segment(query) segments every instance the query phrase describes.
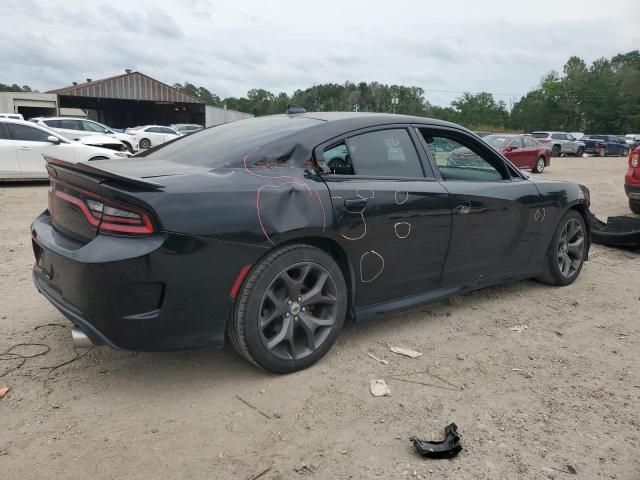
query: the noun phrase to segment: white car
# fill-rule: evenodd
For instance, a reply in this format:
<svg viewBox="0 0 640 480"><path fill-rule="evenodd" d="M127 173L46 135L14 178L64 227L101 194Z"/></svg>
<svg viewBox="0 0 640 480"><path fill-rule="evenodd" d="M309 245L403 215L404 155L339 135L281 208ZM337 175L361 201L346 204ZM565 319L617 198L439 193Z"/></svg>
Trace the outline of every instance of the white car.
<svg viewBox="0 0 640 480"><path fill-rule="evenodd" d="M12 113L0 113L0 118L7 118L11 119L24 120L24 118L22 114Z"/></svg>
<svg viewBox="0 0 640 480"><path fill-rule="evenodd" d="M640 141L640 134L629 134L625 135L624 139L627 144L631 145L639 141Z"/></svg>
<svg viewBox="0 0 640 480"><path fill-rule="evenodd" d="M135 127L126 129L125 133L133 135L136 138L141 149L148 149L182 136L182 135L172 128L156 125L149 125L145 126Z"/></svg>
<svg viewBox="0 0 640 480"><path fill-rule="evenodd" d="M134 137L125 133L120 133L100 123L90 120L71 117L37 117L29 120L33 122L52 129L67 138L73 140L80 140L86 137L96 137L91 144L97 145L99 136L102 140L106 137L117 140L122 143L131 154L138 150L138 143ZM119 149L107 144L103 140L101 144L107 148Z"/></svg>
<svg viewBox="0 0 640 480"><path fill-rule="evenodd" d="M0 180L25 180L48 179L48 174L46 170L43 155L74 163L86 161L107 159L124 158L130 155L126 152L118 152L113 150L90 146L83 143L67 139L50 129L25 121L0 118Z"/></svg>

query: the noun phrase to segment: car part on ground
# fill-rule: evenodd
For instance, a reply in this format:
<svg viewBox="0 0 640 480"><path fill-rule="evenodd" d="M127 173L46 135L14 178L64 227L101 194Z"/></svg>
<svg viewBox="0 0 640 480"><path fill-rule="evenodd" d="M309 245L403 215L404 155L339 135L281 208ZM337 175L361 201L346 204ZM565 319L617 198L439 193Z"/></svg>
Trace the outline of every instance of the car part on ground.
<svg viewBox="0 0 640 480"><path fill-rule="evenodd" d="M593 242L609 246L624 247L640 247L640 218L634 217L620 216L608 217L607 222L603 222L591 214L589 220L591 226L592 238Z"/></svg>
<svg viewBox="0 0 640 480"><path fill-rule="evenodd" d="M438 441L429 441L421 440L416 437L411 437L410 440L420 455L426 458L437 459L448 459L456 457L462 449L460 442L460 436L457 430L457 426L454 422L445 427L445 436L444 440Z"/></svg>
<svg viewBox="0 0 640 480"><path fill-rule="evenodd" d="M316 112L255 118L221 125L142 152L133 158L76 164L50 159L50 208L33 221L34 281L39 291L95 343L124 349L150 351L222 346L227 335L241 355L266 369L281 373L303 369L322 357L332 345L346 319L362 322L376 316L500 283L544 276L551 284L564 285L576 280L591 241L581 218L589 211L589 190L575 183L530 178L467 129L436 120L392 115Z"/></svg>

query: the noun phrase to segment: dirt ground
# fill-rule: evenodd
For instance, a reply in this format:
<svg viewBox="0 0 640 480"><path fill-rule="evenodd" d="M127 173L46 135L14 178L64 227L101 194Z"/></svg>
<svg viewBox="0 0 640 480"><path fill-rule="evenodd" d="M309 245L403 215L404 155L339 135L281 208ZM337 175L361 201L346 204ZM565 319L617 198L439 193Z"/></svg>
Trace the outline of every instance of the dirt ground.
<svg viewBox="0 0 640 480"><path fill-rule="evenodd" d="M358 327L348 326L328 355L310 370L280 377L260 371L239 358L232 350L142 354L95 348L81 358L54 370L46 368L74 358L68 323L35 289L31 280L32 254L29 231L30 221L47 206L45 185L0 186L0 353L19 343L43 343L51 349L0 378L0 385L13 389L0 402L0 477L8 479L179 479L249 478L271 466L261 479L353 479L386 478L461 479L573 478L567 465L576 469L575 478L638 479L640 475L640 252L595 246L578 280L570 287L556 288L529 281L488 289L397 314ZM629 213L622 186L626 159L620 158L554 159L543 177L579 180L591 189L593 211L599 216ZM425 460L417 456L408 439L411 435L438 440L449 422L457 423L464 449L455 460ZM374 398L369 392L369 379L385 378L393 396ZM389 353L387 344L417 349L425 354L415 360ZM44 347L17 347L13 351L25 354L42 352ZM0 360L0 375L19 363ZM368 351L390 363L383 365L366 355ZM528 325L519 333L509 327Z"/></svg>

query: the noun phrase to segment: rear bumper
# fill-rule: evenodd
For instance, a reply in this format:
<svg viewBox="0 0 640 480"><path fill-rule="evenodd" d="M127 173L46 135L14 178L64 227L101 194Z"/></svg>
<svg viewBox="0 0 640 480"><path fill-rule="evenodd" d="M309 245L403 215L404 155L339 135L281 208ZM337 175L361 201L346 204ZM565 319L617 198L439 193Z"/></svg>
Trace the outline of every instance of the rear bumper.
<svg viewBox="0 0 640 480"><path fill-rule="evenodd" d="M33 279L36 287L59 311L79 328L95 343L128 350L159 351L223 346L226 322L234 304L229 293L238 273L244 265L253 263L263 252L262 248L242 246L220 241L184 235L170 234L141 238L99 235L86 245L78 244L53 228L48 214L44 213L32 223L33 246L36 262L33 268Z"/></svg>
<svg viewBox="0 0 640 480"><path fill-rule="evenodd" d="M624 187L625 188L625 192L628 198L634 200L640 200L640 183L638 184L630 184L626 183Z"/></svg>

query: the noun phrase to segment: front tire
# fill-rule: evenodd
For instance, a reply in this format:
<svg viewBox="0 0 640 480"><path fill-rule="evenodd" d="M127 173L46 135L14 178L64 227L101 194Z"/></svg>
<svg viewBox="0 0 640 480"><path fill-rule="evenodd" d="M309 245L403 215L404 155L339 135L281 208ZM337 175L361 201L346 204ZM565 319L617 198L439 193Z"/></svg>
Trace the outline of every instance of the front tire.
<svg viewBox="0 0 640 480"><path fill-rule="evenodd" d="M587 231L584 219L580 213L574 210L569 210L559 222L546 255L545 270L542 276L537 279L543 282L557 286L565 286L573 283L580 273L587 254Z"/></svg>
<svg viewBox="0 0 640 480"><path fill-rule="evenodd" d="M145 138L144 138L139 141L139 147L143 149L147 149L151 147L151 142L149 139Z"/></svg>
<svg viewBox="0 0 640 480"><path fill-rule="evenodd" d="M237 301L233 319L228 330L229 338L239 354L256 365L275 373L289 373L307 368L324 356L334 343L342 328L347 309L346 286L341 269L329 255L320 249L308 245L294 244L275 250L257 264L247 278Z"/></svg>
<svg viewBox="0 0 640 480"><path fill-rule="evenodd" d="M134 152L132 145L127 142L123 142L126 148L129 152L129 153L133 154Z"/></svg>
<svg viewBox="0 0 640 480"><path fill-rule="evenodd" d="M630 199L629 202L629 207L632 212L640 215L640 200Z"/></svg>
<svg viewBox="0 0 640 480"><path fill-rule="evenodd" d="M543 172L545 167L545 158L544 156L540 156L536 161L536 162L532 170L534 174L535 173L539 174Z"/></svg>

